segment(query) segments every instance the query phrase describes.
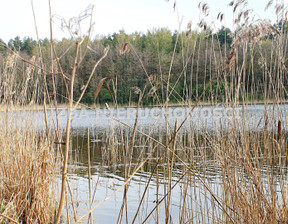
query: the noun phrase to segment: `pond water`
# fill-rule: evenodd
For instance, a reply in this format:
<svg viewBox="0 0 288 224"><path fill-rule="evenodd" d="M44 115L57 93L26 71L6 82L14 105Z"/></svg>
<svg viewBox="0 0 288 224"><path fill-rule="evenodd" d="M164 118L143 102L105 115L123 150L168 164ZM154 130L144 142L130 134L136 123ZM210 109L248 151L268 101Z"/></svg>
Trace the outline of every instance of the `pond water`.
<svg viewBox="0 0 288 224"><path fill-rule="evenodd" d="M288 104L279 105L266 104L239 106L232 108L219 105L215 106L179 107L168 107L167 109L158 107L139 108L137 126L139 130L157 131L165 129L173 129L176 119L179 126L187 117L187 119L181 130L202 130L227 129L233 124L242 125L245 123L246 128L252 131L262 131L266 120L268 120L267 128L271 130L275 129L277 121L281 119L283 128L286 129L288 110ZM88 128L100 133L111 127L115 128L120 127L128 130L132 128L134 124L137 110L136 108L102 108L88 109L85 108L81 109L72 110L72 125L77 134ZM41 130L45 125L44 113L41 111L36 111L8 112L10 113L1 112L0 116L4 116L14 123L18 122L17 125L26 124L23 120L33 121L33 125L37 126ZM57 126L61 129L65 128L67 120L68 108L58 108L58 122L56 122L56 114L55 109L47 109L47 117L49 126L53 129Z"/></svg>
<svg viewBox="0 0 288 224"><path fill-rule="evenodd" d="M231 123L236 122L240 124L245 120L246 125L248 124L250 130L262 130L265 122L265 117L266 115L270 122L275 122L279 119L286 122L288 111L288 105L260 105L240 106L233 108L220 106L199 106L195 108L191 107L170 107L166 109L158 107L144 108L140 108L138 114L138 120L137 124L139 129L153 130L165 129L168 121L168 127L173 129L176 119L180 125L187 117L188 119L183 126L183 130L191 129L198 130L211 130L219 128L229 128ZM104 109L79 109L72 112L73 116L73 122L72 122L74 129L96 128L96 131L102 132L112 125L125 127L129 129L128 126L133 127L135 121L137 109L135 108L120 108L116 109L112 108L106 108ZM68 110L66 109L59 109L59 127L65 127L67 118ZM55 112L53 109L47 112L49 120L55 120ZM273 129L274 124L270 123L269 128ZM41 117L42 113L39 114Z"/></svg>
<svg viewBox="0 0 288 224"><path fill-rule="evenodd" d="M239 131L244 127L247 132L262 132L264 128L272 132L277 132L280 119L281 131L287 130L288 105L265 105L241 106L234 108L220 106L205 106L197 107L192 110L188 107L151 108L140 108L138 113L137 130L133 141L133 128L136 116L136 108L102 109L80 109L73 111L72 133L72 151L70 155L68 180L69 179L68 209L70 222L75 222L74 213L76 213L77 220L87 222L89 209L94 207L92 215L94 223L116 223L120 216L123 223L131 223L137 213L134 223L142 223L148 215L147 223L165 223L166 211L165 206L170 202L170 223L179 223L183 217L183 211L192 211L185 214L185 220L190 220L190 222L205 223L221 219L221 215L215 217L215 211L221 210L207 189L206 183L214 194L219 196L223 195L223 176L219 164L211 150L211 142L207 140L207 136L223 134L236 125ZM165 148L157 145L157 141L164 144L168 142L173 133L176 120L178 128L185 119L182 129L177 133L175 151L178 156L190 166L193 162L193 169L197 170L197 175L186 174L187 168L185 164L176 159L172 170L169 174L169 160L157 161ZM32 120L31 125L35 126L40 129L45 126L43 111L36 112L13 112L8 114L2 113L2 116L7 116L21 126L24 120ZM57 122L55 110L51 109L47 112L48 123L52 130L58 125L59 129L64 130L67 120L68 110L59 108ZM139 168L129 183L126 206L121 215L121 208L123 201L125 176L131 160L131 174L134 169ZM89 188L88 161L88 154L90 155L90 163L91 177ZM164 197L169 191L169 186L173 188L171 195ZM134 140L132 156L128 153ZM280 195L280 181L275 183ZM281 172L287 173L287 166L283 166ZM148 156L152 156L142 166L141 164ZM137 211L143 195L143 201L138 212ZM265 166L263 166L263 178L265 178ZM154 148L158 148L154 153L149 155ZM87 129L89 129L89 140L87 134ZM156 210L150 216L150 211ZM157 208L157 202L161 202ZM88 141L90 150L88 152ZM203 179L198 179L198 175ZM162 203L161 198L165 198Z"/></svg>
<svg viewBox="0 0 288 224"><path fill-rule="evenodd" d="M93 211L94 222L99 223L116 223L118 218L123 199L125 176L125 163L122 159L112 158L113 150L122 158L119 146L117 142L117 149L111 149L112 146L109 137L102 141L100 137L91 133L90 148L91 146L91 183L92 195L96 192L92 208L96 206L106 198L112 197ZM141 223L144 219L154 208L159 200L166 194L168 189L167 164L163 163L158 165L158 175L154 174L150 182L148 182L150 176L157 159L157 152L133 177L129 185L129 189L127 197L128 223L131 223L135 215L143 193L148 183L148 187L143 204L135 223ZM69 178L72 190L73 200L77 205L77 213L80 217L89 211L89 192L88 169L87 135L83 133L73 137L74 152L71 154L70 173ZM207 194L200 181L194 176L189 175L174 187L171 197L171 214L173 222L178 223L181 210L179 206L179 201L188 180L191 185L189 191L201 198L200 200L206 201L206 210L210 207L211 196ZM201 153L195 152L193 155L193 159L197 168L202 172L209 184L212 190L220 194L221 190L220 184L222 178L218 169L215 165L212 156L207 160L203 160ZM145 144L139 134L135 143L141 145L135 145L132 163L132 169L136 168L146 157L152 149L149 143ZM177 162L173 170L172 184L175 184L183 174L185 168L182 163ZM158 211L159 217L158 216L159 223L165 223L165 208L164 203L160 203ZM197 207L197 202L190 201L186 203L191 207ZM155 223L157 218L154 216L149 219L151 223ZM73 212L72 205L69 206L71 214ZM126 223L126 218L124 214L123 223ZM120 191L113 195L116 190L121 188Z"/></svg>

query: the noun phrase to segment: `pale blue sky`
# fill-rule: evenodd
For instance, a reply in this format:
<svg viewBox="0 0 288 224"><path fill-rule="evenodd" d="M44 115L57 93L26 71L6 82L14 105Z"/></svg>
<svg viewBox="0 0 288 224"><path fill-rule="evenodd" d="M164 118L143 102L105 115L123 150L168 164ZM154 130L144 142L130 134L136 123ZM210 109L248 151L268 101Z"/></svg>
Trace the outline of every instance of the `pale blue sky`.
<svg viewBox="0 0 288 224"><path fill-rule="evenodd" d="M179 19L183 21L180 29L185 30L189 21L192 20L192 24L195 29L200 19L198 6L199 0L177 0L177 6L178 12L173 10L174 0L167 1L163 0L51 0L52 8L52 14L60 15L66 19L76 16L90 4L95 5L93 17L95 24L93 34L94 38L98 34L105 34L116 32L123 28L128 33L135 31L145 32L149 29L163 27L167 27L172 30L177 30L179 26ZM14 38L18 35L22 38L26 36L36 39L32 9L31 4L31 0L11 0L7 1L3 1L0 8L0 25L1 29L0 36L6 43L10 38ZM41 38L49 37L49 23L48 0L33 0L40 39ZM231 0L208 0L204 1L210 6L210 14L207 19L208 23L214 21L220 11L224 12L226 20L222 24L232 28L232 8L227 6ZM275 20L273 7L266 12L263 11L268 0L250 0L248 7L253 9L262 19L269 18L273 21ZM55 19L54 25L55 38L69 37L67 33L63 33L59 28L61 23ZM219 26L219 24L214 25Z"/></svg>

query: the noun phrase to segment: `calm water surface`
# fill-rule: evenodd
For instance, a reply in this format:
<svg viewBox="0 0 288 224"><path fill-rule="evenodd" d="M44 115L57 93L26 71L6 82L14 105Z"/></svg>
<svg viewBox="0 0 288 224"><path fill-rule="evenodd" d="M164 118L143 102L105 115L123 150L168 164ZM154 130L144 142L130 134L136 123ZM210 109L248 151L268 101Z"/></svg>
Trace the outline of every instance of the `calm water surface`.
<svg viewBox="0 0 288 224"><path fill-rule="evenodd" d="M123 200L123 188L113 196L113 193L125 183L125 163L122 158L124 147L129 148L132 135L132 128L135 122L136 108L120 108L116 109L99 109L91 110L83 109L73 111L73 120L72 124L73 130L72 144L73 148L70 158L69 173L69 180L73 204L70 199L69 213L73 214L73 205L78 217L86 214L90 207L89 197L88 164L88 146L87 129L89 129L89 143L91 158L91 194L93 198L92 207L98 206L93 212L94 223L116 223ZM288 105L276 106L255 105L244 108L241 106L233 109L216 106L196 107L190 115L191 108L185 107L171 107L166 110L159 108L140 108L138 115L137 130L151 136L157 140L164 143L168 140L163 136L172 132L177 121L178 127L188 115L188 118L178 135L176 151L181 155L181 149L187 153L186 157L192 157L186 161L193 161L200 175L205 177L205 181L217 195L221 195L223 190L221 186L222 174L207 143L194 148L190 141L192 132L201 135L208 132L212 134L218 130L227 131L236 124L240 127L246 126L247 130L261 132L266 121L267 128L272 131L277 130L278 121L281 120L282 130L287 129L286 122L288 110ZM192 208L199 208L199 204L203 205L203 210L209 211L212 199L198 179L193 176L185 176L177 186L172 190L171 216L174 223L179 223L179 219L181 200L185 184L189 181L188 197L192 200L185 203ZM136 213L140 201L157 158L157 152L137 173L130 182L127 198L128 209L127 216L130 224ZM153 175L146 194L144 201L135 223L141 223L155 206L157 202L167 193L167 175L165 169L166 164L160 163L157 175ZM138 132L135 139L134 152L132 162L132 170L138 166L140 162L144 160L155 144ZM43 111L38 112L2 113L1 116L6 116L19 125L23 124L23 120L32 120L31 125L40 129L45 126ZM57 126L64 130L67 120L67 110L61 108L58 112L58 123L55 110L48 110L47 119L52 130ZM173 184L181 177L185 169L182 163L176 164L173 173ZM159 223L163 223L165 219L164 201L159 207ZM191 218L194 222L209 222L209 219L194 218L192 213ZM149 219L150 223L156 223L157 217L153 214ZM107 197L111 198L98 207L99 203ZM123 223L126 223L126 215L124 214ZM69 221L74 222L72 214ZM288 167L283 167L286 171Z"/></svg>

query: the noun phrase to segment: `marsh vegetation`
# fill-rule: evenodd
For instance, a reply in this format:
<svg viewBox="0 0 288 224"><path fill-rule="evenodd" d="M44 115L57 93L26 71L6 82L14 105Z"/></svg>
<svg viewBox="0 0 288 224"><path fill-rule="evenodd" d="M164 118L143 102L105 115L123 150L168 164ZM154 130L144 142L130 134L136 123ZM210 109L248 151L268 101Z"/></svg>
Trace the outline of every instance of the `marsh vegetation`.
<svg viewBox="0 0 288 224"><path fill-rule="evenodd" d="M71 34L71 40L54 41L52 22L50 40L29 41L36 45L31 49L20 40L1 45L1 77L0 95L1 99L0 168L0 222L15 223L232 223L287 223L288 212L287 165L288 161L287 146L287 17L287 5L269 1L267 8L274 6L278 20L276 25L255 18L253 10L248 9L247 2L238 0L230 3L235 19L234 24L237 28L233 32L225 28L214 32L207 22L211 8L205 3L199 3L199 9L203 16L194 30L190 22L186 30L173 33L163 29L143 34L128 35L123 32L97 40L91 40L91 18L93 7L89 7L79 16L68 21L57 17ZM42 111L18 110L21 106L30 107L42 105ZM82 33L80 27L83 22L88 22L90 27L86 33ZM219 13L217 18L221 23L225 15ZM133 106L125 109L123 104ZM157 107L146 108L149 104Z"/></svg>

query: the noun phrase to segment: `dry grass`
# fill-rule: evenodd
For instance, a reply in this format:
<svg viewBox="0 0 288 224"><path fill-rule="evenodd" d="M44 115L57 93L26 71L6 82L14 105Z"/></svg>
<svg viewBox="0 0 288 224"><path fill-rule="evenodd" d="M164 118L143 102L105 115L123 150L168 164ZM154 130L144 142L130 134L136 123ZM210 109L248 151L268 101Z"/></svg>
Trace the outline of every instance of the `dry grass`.
<svg viewBox="0 0 288 224"><path fill-rule="evenodd" d="M0 199L1 211L0 222L3 223L7 221L5 216L21 223L53 223L55 197L53 197L52 186L55 177L54 156L53 148L51 146L50 142L32 130L13 130L11 125L11 129L4 131L2 128L0 135L0 193Z"/></svg>
<svg viewBox="0 0 288 224"><path fill-rule="evenodd" d="M154 151L153 144L159 146L156 162L148 165L151 175L143 192L134 220L138 216L142 217L140 221L153 220L158 224L160 214L158 208L162 202L165 207L165 223L172 221L171 212L172 203L170 199L175 185L180 184L183 191L177 205L180 211L179 223L288 223L287 172L287 133L282 128L287 125L286 114L285 108L278 114L268 117L265 108L263 115L252 114L252 116L262 116L263 129L255 131L249 129L251 118L245 116L241 117L241 122L231 122L227 128L216 127L211 134L204 128L204 133L189 133L186 141L181 140L177 132L171 130L167 120L165 134L156 139L151 136L140 133L145 140L142 144L148 146L147 154ZM235 15L235 24L241 27L234 34L234 43L221 54L212 51L218 46L217 37L212 41L208 38L202 40L207 48L211 49L211 56L207 54L204 65L208 71L206 75L214 74L209 77L210 81L217 80L217 88L214 96L216 100L212 103L223 102L227 108L234 108L241 104L245 114L249 102L258 102L258 93L265 98L261 101L266 107L270 102L274 110L287 102L287 94L286 65L282 58L287 56L287 37L285 29L281 30L264 21L255 19L253 12L246 8L246 1L231 1ZM142 199L146 197L146 189L150 186L152 175L156 178L158 186L165 182L163 197L159 198L159 192L153 192L157 197L157 202L151 213L137 214L146 209ZM135 135L116 136L121 143L121 139L127 139L127 145L123 144L119 147L111 146L118 156L116 161L132 162L126 155L121 155L120 151L127 151L135 145ZM209 180L210 176L205 174L206 165L211 162L211 154L213 166L219 169L217 173L221 178L220 186L221 191L215 191L211 189L212 184ZM125 193L118 219L119 223L130 218L127 214L129 209L129 188L125 188ZM188 47L182 51L192 51L191 55L197 55L196 59L201 57L203 52ZM135 170L141 167L147 157L143 156L135 166ZM198 78L197 74L191 72L191 80L195 78L195 83L190 83L197 88ZM114 154L107 152L105 159L109 161L113 161ZM220 82L224 83L225 91L220 93L219 88ZM174 88L165 95L180 94ZM182 176L173 175L173 173L180 172L177 168L181 164ZM206 16L208 11L207 4L203 4L202 9ZM201 24L205 35L206 24ZM163 179L159 181L159 173L163 174ZM255 68L258 62L262 67ZM191 59L183 57L184 62ZM195 64L199 66L198 61L194 60ZM198 162L202 166L195 166Z"/></svg>
<svg viewBox="0 0 288 224"><path fill-rule="evenodd" d="M285 177L287 162L285 162L287 154L286 151L287 145L287 141L277 141L277 135L270 134L264 138L263 133L246 132L240 134L229 134L213 142L213 150L216 155L217 160L222 172L223 195L221 196L224 207L226 207L235 223L285 223L288 221L287 213L288 209L287 204L287 177Z"/></svg>
<svg viewBox="0 0 288 224"><path fill-rule="evenodd" d="M120 132L116 133L113 129L104 140L107 144L102 153L102 165L116 167L118 162L124 164L124 174L125 182L109 196L92 207L94 200L91 196L91 185L89 185L89 197L90 205L86 217L92 216L94 210L124 188L123 202L118 219L119 223L128 221L129 199L129 184L138 171L148 167L150 174L144 191L139 193L141 197L133 222L140 216L142 220L149 220L153 218L156 223L160 222L159 206L165 204L165 223L174 222L172 215L172 198L175 187L181 184L181 195L179 199L179 223L201 222L222 223L288 223L287 164L287 134L281 128L287 125L285 119L279 114L274 117L269 117L263 113L264 126L262 131L249 131L249 117L242 117L242 123L232 122L227 129L218 127L210 134L206 129L203 133L192 130L186 135L181 134L181 128L184 122L194 121L188 117L183 123L176 124L173 132L166 119L166 129L156 137L139 131L137 127L137 117L133 126L129 127L133 132L123 133L123 123L119 122ZM181 50L189 52L194 58L183 56L183 61L191 61L191 67L197 67L196 71L191 71L191 77L186 74L187 64L183 65L183 71L172 89L169 89L170 75L173 63L167 72L169 78L163 81L162 86L167 84L166 103L163 107L168 108L169 97L174 94L179 95L175 87L181 76L192 81L186 88L196 87L198 103L202 100L206 103L215 105L220 102L230 109L241 104L245 110L247 104L244 100L258 101L257 92L261 92L264 96L263 104L273 103L274 109L287 102L287 74L285 62L287 41L286 30L279 30L264 21L254 19L245 5L246 1L239 1L230 2L235 14L235 24L241 25L241 21L247 23L234 34L234 41L231 47L220 53L215 51L219 44L216 37L204 38L207 26L204 20L199 24L204 34L199 45L205 44L205 54L195 47L188 45ZM50 140L32 128L20 129L16 128L7 120L0 133L0 222L25 223L53 223L55 218L57 224L63 215L62 208L67 200L69 185L67 178L67 168L70 162L68 158L72 148L71 114L70 113L66 128L65 151L63 158L62 185L60 203L56 206L56 200L53 196L53 184L56 179L55 156ZM38 82L38 68L25 64L21 81L22 85L17 85L16 69L20 59L15 52L9 55L3 69L3 80L8 84L0 87L0 91L3 96L3 103L10 105L21 105L28 100L35 104L34 98L45 96L44 90L27 95L33 83L29 83L30 79ZM221 177L221 192L213 191L207 172L207 163L212 163ZM157 186L155 207L146 213L138 214L147 209L144 200L153 178ZM205 75L204 91L198 95L198 67L202 66L199 61L204 57ZM70 84L69 108L74 107L73 85L78 63L75 63ZM217 85L212 101L205 91L214 80ZM121 50L121 55L131 50L135 53L132 45L124 44ZM148 147L137 155L134 148L139 143ZM199 6L207 17L210 9L206 3ZM94 97L97 97L105 80L101 79ZM192 96L187 93L186 105L191 105ZM86 54L80 54L74 60L81 62ZM254 66L258 63L262 65L256 72ZM225 91L220 92L220 83L224 85ZM162 193L158 191L160 185L164 185ZM97 62L89 78L91 78L97 66ZM89 154L89 182L90 178L90 153ZM75 214L74 220L84 219L85 215L78 219ZM177 41L184 42L178 34ZM77 52L82 43L77 42ZM147 75L153 91L153 84ZM106 49L101 60L107 55ZM146 92L137 88L138 93ZM32 106L24 107L30 111ZM219 14L219 18L223 19L223 14ZM188 31L191 33L191 23ZM137 108L140 106L141 96ZM180 171L181 175L174 175ZM266 38L273 35L272 39ZM280 13L278 7L276 13ZM82 97L86 89L81 93ZM75 107L79 105L79 99ZM115 99L115 109L117 104Z"/></svg>

